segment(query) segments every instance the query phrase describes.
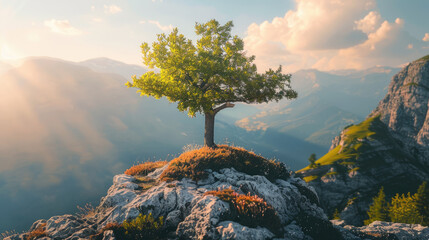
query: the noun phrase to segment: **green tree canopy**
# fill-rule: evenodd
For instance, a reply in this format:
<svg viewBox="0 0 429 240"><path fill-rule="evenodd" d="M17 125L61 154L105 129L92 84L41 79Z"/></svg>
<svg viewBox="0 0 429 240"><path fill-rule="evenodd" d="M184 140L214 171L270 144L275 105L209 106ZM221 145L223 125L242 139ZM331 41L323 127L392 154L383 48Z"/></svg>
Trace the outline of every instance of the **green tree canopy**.
<svg viewBox="0 0 429 240"><path fill-rule="evenodd" d="M147 42L141 45L144 63L151 68L157 68L160 72L150 71L139 77L134 76L132 82L126 82L128 87L139 88L137 92L144 96L149 96L157 98L165 97L171 102L177 102L179 111L187 111L190 116L195 116L196 112L206 115L205 144L213 147L214 116L222 109L234 106L233 102L254 103L262 103L274 100L277 101L283 98L292 99L297 97L297 93L291 89L289 74L283 74L281 66L276 70L270 69L264 73L257 73L257 66L253 63L255 56L246 57L243 40L237 36L231 36L232 22L228 22L224 25L220 25L215 19L203 24L196 23L195 29L198 39L195 45L175 28L169 35L159 33L157 41L153 43L151 48Z"/></svg>
<svg viewBox="0 0 429 240"><path fill-rule="evenodd" d="M420 224L427 226L429 226L429 188L427 187L427 183L425 180L419 187L416 194L415 195L416 202L416 206L421 217L421 221Z"/></svg>

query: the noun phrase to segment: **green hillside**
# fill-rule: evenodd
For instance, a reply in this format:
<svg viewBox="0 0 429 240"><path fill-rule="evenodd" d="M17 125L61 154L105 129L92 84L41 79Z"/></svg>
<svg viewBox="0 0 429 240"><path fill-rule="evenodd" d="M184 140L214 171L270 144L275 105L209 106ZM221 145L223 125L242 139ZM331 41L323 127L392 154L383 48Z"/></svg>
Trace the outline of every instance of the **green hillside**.
<svg viewBox="0 0 429 240"><path fill-rule="evenodd" d="M345 128L342 137L340 144L316 161L315 167L308 166L302 169L297 171L297 173L302 175L307 182L318 179L323 176L355 171L364 168L375 167L376 165L383 164L383 153L374 151L373 146L376 141L386 144L394 145L393 139L390 135L385 124L380 121L379 116L369 118L359 124L350 126ZM389 154L397 156L403 154L398 150L393 148L388 150ZM364 157L361 155L367 155Z"/></svg>

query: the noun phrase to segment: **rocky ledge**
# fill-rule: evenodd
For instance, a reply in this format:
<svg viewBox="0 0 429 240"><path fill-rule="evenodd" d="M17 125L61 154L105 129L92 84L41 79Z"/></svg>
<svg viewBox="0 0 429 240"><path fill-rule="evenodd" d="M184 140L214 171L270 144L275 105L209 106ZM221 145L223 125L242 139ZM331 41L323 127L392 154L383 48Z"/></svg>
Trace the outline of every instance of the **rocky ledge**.
<svg viewBox="0 0 429 240"><path fill-rule="evenodd" d="M278 180L271 182L262 176L252 176L230 169L223 169L218 172L210 172L206 180L197 182L186 179L170 182L158 182L147 191L143 191L139 180L135 177L123 174L115 176L112 185L94 213L85 216L65 215L52 217L47 220L37 220L27 233L8 237L6 240L30 239L31 233L43 226L45 233L41 239L87 239L98 232L109 223L114 222L121 223L127 219L135 219L143 208L152 213L154 217L165 216L165 230L168 234L168 239L312 239L381 239L385 236L398 236L390 239L429 239L429 229L424 227L412 227L407 224L393 224L377 222L363 228L356 228L351 226L331 225L322 209L318 205L317 196L312 188L299 178L291 177L287 180ZM276 210L282 225L281 233L275 233L264 227L248 227L232 220L230 205L214 196L204 194L208 191L225 188L232 189L239 193L245 193L259 196ZM147 177L156 181L165 167L150 173ZM107 240L119 239L114 236L113 231L104 231L102 239Z"/></svg>

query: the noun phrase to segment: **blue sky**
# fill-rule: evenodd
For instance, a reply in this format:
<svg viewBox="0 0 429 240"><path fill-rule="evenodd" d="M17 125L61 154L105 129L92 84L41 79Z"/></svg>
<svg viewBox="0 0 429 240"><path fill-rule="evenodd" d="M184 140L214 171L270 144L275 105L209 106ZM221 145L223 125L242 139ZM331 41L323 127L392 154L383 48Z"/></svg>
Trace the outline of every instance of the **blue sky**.
<svg viewBox="0 0 429 240"><path fill-rule="evenodd" d="M157 34L170 31L172 27L178 27L180 32L194 39L193 27L195 22L204 22L214 18L223 23L232 19L235 25L233 32L244 39L248 53L256 55L256 62L261 69L283 65L291 71L307 68L316 68L322 70L329 70L350 68L361 69L377 65L398 66L429 53L429 16L426 12L429 8L429 1L423 0L405 1L401 0L282 0L255 1L235 0L112 0L108 1L94 0L0 0L0 61L4 61L31 56L46 56L75 61L80 61L97 57L107 57L129 63L140 64L140 43L154 41Z"/></svg>

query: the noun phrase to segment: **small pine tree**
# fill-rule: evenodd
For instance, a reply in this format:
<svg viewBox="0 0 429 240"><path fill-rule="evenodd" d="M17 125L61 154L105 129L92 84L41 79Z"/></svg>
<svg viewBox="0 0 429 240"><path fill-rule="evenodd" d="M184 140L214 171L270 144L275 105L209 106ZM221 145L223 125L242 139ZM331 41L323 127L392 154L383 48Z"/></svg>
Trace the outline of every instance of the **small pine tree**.
<svg viewBox="0 0 429 240"><path fill-rule="evenodd" d="M425 180L419 187L416 194L415 193L416 206L419 213L422 219L421 220L420 224L427 226L429 226L429 188L427 188L427 183Z"/></svg>
<svg viewBox="0 0 429 240"><path fill-rule="evenodd" d="M379 192L376 197L373 198L373 202L371 206L369 208L368 212L367 212L369 219L365 220L364 223L366 226L374 221L389 221L389 204L386 200L386 198L383 187L382 186Z"/></svg>
<svg viewBox="0 0 429 240"><path fill-rule="evenodd" d="M311 154L308 160L310 163L309 167L311 168L315 168L316 166L315 161L316 163L317 157L316 159L316 154L314 153L312 154Z"/></svg>
<svg viewBox="0 0 429 240"><path fill-rule="evenodd" d="M334 220L340 220L341 219L340 214L338 210L339 209L335 209L335 213L334 211L332 218Z"/></svg>

